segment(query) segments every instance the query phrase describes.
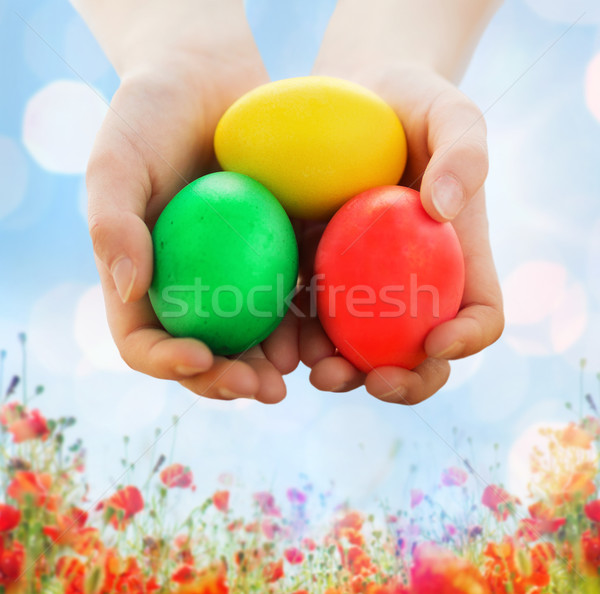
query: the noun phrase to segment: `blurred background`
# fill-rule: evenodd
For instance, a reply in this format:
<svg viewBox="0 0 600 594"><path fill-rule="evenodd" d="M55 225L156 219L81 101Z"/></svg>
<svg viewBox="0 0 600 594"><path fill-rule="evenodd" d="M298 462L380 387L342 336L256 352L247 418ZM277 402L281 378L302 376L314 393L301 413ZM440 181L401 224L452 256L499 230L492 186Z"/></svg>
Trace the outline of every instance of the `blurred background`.
<svg viewBox="0 0 600 594"><path fill-rule="evenodd" d="M238 482L241 491L273 489L275 493L311 482L316 491L367 509L386 502L395 507L407 505L410 488L435 489L442 469L467 459L482 477L477 486L482 491L487 481L503 482L514 494L526 494L527 452L536 441L536 426L570 422L578 413L581 390L599 395L600 359L600 4L593 1L507 0L486 31L461 87L484 111L488 123L491 167L487 189L493 247L505 298L507 325L503 339L481 354L455 364L449 384L435 397L413 409L379 402L360 389L348 394L319 393L310 386L305 367L287 377L288 395L283 403L270 407L247 401L224 403L198 398L178 385L141 376L122 363L109 334L85 219L86 199L84 171L93 140L106 109L119 80L86 27L66 0L0 1L0 348L7 351L4 380L21 371L22 356L18 333L27 333L28 384L44 384L46 393L35 402L46 416L76 416L72 437L83 437L88 454L87 473L92 496L100 496L122 477L123 435L129 436L128 454L142 478L148 470L152 450L192 468L199 491L181 497L196 498L211 494L226 474ZM269 72L274 79L308 74L335 1L331 0L247 0L248 15ZM157 426L165 434L155 443ZM176 430L166 431L179 416ZM581 358L588 360L581 374Z"/></svg>

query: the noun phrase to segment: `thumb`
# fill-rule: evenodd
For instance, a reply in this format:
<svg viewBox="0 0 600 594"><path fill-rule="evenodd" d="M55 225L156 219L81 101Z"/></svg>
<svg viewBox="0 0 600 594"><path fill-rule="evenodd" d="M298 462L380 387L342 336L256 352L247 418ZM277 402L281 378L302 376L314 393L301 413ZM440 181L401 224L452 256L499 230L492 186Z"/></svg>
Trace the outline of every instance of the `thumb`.
<svg viewBox="0 0 600 594"><path fill-rule="evenodd" d="M109 111L96 140L88 166L86 179L89 199L88 206L88 223L96 259L110 273L122 302L135 301L146 294L152 279L153 255L151 235L145 221L146 208L152 192L149 174L142 155L128 136L131 132L124 122L128 115L126 111L116 104Z"/></svg>
<svg viewBox="0 0 600 594"><path fill-rule="evenodd" d="M431 107L428 117L428 147L431 158L424 174L421 186L421 197L424 208L433 218L439 221L452 220L483 185L488 172L488 159L485 121L481 112L472 102L455 87L451 87L437 97Z"/></svg>

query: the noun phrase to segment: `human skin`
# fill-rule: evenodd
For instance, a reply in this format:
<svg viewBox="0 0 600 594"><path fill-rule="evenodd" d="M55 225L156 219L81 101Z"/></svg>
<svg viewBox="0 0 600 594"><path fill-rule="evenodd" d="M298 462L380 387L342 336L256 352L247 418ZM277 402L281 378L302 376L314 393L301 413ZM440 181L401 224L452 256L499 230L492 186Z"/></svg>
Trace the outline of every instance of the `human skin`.
<svg viewBox="0 0 600 594"><path fill-rule="evenodd" d="M242 0L182 0L169 4L155 0L73 0L122 80L95 143L87 171L89 225L112 335L123 358L133 369L160 378L178 381L196 394L221 399L252 397L264 403L276 403L286 396L283 375L292 371L301 359L312 368L311 381L318 389L338 391L352 389L364 382L370 394L391 402L417 402L433 394L448 379L448 359L475 353L495 341L502 329L501 297L490 253L482 185L487 171L484 122L475 106L446 79L459 74L495 5L481 0L429 0L422 2L376 0L366 12L361 0L340 0L327 31L314 72L356 80L378 92L396 110L406 129L410 155L403 183L415 186L420 181L424 208L437 220L453 220L465 253L467 276L464 305L457 319L433 330L425 345L430 358L413 372L397 368L380 368L366 377L337 355L315 318L298 320L291 312L268 340L233 359L214 356L200 340L170 337L160 326L146 294L152 278L152 245L149 231L167 202L187 183L216 168L211 142L216 124L229 105L245 92L269 80L247 22ZM320 230L318 225L298 225L304 274L310 274ZM446 173L445 195L450 197L441 211L432 198L433 182ZM440 6L454 5L456 16L451 10L440 20ZM411 31L411 38L397 34L400 24Z"/></svg>

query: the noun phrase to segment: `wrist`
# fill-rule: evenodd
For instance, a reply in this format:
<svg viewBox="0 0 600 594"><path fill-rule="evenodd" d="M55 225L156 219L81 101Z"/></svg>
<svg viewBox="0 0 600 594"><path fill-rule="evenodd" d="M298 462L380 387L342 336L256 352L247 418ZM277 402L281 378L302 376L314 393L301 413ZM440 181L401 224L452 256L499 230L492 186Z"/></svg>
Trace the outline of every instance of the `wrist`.
<svg viewBox="0 0 600 594"><path fill-rule="evenodd" d="M432 70L454 82L458 82L465 69L483 30L502 0L420 0L416 2L409 0L372 0L368 5L362 0L339 0L328 27L315 66L315 71L324 73L334 65L338 70L346 72L346 77L357 71L363 72L382 68L388 70L394 69L398 66L412 66Z"/></svg>

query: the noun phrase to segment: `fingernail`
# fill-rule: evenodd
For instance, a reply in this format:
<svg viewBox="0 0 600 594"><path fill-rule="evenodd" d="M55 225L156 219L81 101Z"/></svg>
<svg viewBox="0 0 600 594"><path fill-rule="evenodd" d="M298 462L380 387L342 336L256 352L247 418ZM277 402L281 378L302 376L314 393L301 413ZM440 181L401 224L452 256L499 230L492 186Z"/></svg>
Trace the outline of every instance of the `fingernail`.
<svg viewBox="0 0 600 594"><path fill-rule="evenodd" d="M464 349L465 345L464 341L460 340L456 340L443 350L437 354L433 355L433 358L450 358L455 357L461 353Z"/></svg>
<svg viewBox="0 0 600 594"><path fill-rule="evenodd" d="M255 397L252 395L245 395L237 394L231 391L226 388L221 387L218 390L219 395L223 398L230 399L244 398L248 398L252 399Z"/></svg>
<svg viewBox="0 0 600 594"><path fill-rule="evenodd" d="M175 372L180 375L191 376L201 373L207 370L206 368L196 368L184 365L176 365L175 368Z"/></svg>
<svg viewBox="0 0 600 594"><path fill-rule="evenodd" d="M111 272L117 291L123 303L127 303L130 297L134 283L136 274L136 270L131 260L126 257L121 257L113 266Z"/></svg>
<svg viewBox="0 0 600 594"><path fill-rule="evenodd" d="M405 398L407 391L405 387L399 387L378 397L384 399L394 397L394 399L400 400L401 402L405 400Z"/></svg>
<svg viewBox="0 0 600 594"><path fill-rule="evenodd" d="M433 203L437 211L446 219L451 220L460 212L465 203L466 199L462 185L453 175L445 174L435 180L432 185L432 197Z"/></svg>

